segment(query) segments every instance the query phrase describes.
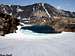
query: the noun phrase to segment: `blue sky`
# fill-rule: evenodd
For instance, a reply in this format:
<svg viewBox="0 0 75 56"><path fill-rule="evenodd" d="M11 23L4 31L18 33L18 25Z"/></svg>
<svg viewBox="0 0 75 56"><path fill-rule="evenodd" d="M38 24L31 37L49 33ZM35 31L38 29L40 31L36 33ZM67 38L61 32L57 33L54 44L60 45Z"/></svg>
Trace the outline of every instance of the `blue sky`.
<svg viewBox="0 0 75 56"><path fill-rule="evenodd" d="M0 0L0 4L11 4L24 5L29 5L35 3L40 3L38 2L46 3L50 4L57 8L67 10L71 11L75 11L75 0Z"/></svg>

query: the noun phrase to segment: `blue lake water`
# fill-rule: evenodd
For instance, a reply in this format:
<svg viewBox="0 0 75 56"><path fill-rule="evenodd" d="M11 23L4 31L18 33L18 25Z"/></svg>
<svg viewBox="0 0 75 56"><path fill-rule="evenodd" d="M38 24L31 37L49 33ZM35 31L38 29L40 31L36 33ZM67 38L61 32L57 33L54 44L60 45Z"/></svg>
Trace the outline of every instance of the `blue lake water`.
<svg viewBox="0 0 75 56"><path fill-rule="evenodd" d="M21 29L26 30L30 30L36 33L47 33L45 34L50 33L57 33L53 28L47 25L34 25L32 26L26 26L21 28Z"/></svg>

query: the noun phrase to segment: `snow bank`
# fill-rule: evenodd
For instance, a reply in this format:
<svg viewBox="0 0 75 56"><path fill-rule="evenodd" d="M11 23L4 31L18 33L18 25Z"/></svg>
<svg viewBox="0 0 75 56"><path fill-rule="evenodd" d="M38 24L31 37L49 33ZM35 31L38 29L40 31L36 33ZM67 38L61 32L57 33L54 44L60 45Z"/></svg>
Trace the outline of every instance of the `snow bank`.
<svg viewBox="0 0 75 56"><path fill-rule="evenodd" d="M71 37L75 37L75 33L71 32L65 32L54 34L47 34L39 33L35 33L29 30L25 30L21 29L20 31L21 26L18 26L18 31L17 29L16 33L13 33L7 34L3 37L4 36L0 36L0 39L8 39L21 40L29 40L42 39L51 39L56 38L69 37L70 36ZM25 25L28 26L32 26L30 25Z"/></svg>
<svg viewBox="0 0 75 56"><path fill-rule="evenodd" d="M21 40L29 40L42 39L51 39L56 38L69 37L75 37L75 33L69 32L64 32L57 34L45 34L35 33L31 31L27 30L26 29L23 33L22 29L21 31L19 31L16 33L12 33L8 34L3 37L0 37L0 39L8 39Z"/></svg>

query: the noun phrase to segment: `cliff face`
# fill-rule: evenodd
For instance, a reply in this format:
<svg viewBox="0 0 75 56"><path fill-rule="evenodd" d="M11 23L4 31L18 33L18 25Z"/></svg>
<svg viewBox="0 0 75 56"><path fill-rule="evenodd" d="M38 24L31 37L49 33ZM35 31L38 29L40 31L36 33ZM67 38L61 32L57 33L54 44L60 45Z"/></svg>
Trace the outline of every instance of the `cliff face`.
<svg viewBox="0 0 75 56"><path fill-rule="evenodd" d="M18 24L19 26L19 20L18 20L12 16L6 14L0 13L0 35L4 35L10 33L16 32L17 26Z"/></svg>

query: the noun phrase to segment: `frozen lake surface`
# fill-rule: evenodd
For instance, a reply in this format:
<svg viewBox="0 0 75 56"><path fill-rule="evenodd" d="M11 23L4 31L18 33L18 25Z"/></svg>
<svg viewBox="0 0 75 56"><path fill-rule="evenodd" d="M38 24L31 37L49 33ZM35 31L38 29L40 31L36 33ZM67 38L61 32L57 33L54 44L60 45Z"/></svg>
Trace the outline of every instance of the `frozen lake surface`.
<svg viewBox="0 0 75 56"><path fill-rule="evenodd" d="M23 30L19 31L17 33L9 34L8 34L4 36L5 37L0 36L0 54L6 55L7 54L12 54L12 56L75 56L75 33L69 32L63 32L59 34L45 34L35 33L31 31L27 30L23 31Z"/></svg>

